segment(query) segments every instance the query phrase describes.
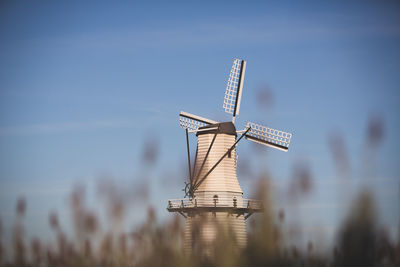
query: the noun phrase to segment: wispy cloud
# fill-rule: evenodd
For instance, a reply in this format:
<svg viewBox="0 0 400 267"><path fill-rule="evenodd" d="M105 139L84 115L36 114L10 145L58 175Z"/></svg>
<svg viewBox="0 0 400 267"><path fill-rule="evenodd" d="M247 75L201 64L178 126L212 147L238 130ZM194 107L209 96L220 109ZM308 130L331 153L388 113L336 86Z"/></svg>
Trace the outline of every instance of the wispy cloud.
<svg viewBox="0 0 400 267"><path fill-rule="evenodd" d="M128 128L135 127L136 124L130 120L121 120L117 119L115 120L98 120L82 122L69 122L51 123L35 124L15 126L10 126L0 127L0 135L4 136L11 135L19 135L42 134L60 133L67 132L72 132L90 130L94 129L117 128Z"/></svg>
<svg viewBox="0 0 400 267"><path fill-rule="evenodd" d="M31 181L27 180L9 179L2 176L0 183L1 183L0 192L0 198L16 198L16 196L33 197L44 197L65 195L70 192L71 182L67 180L60 178L47 179ZM43 186L44 183L47 186Z"/></svg>
<svg viewBox="0 0 400 267"><path fill-rule="evenodd" d="M288 43L337 38L400 36L400 28L371 20L368 24L362 19L347 18L343 15L339 18L333 17L324 21L319 18L293 18L289 21L279 17L270 16L264 17L248 18L244 21L231 18L207 21L191 21L184 23L172 24L167 22L161 26L145 27L141 28L104 31L42 39L31 40L41 46L43 41L51 43L56 47L71 47L105 49L111 48L127 50L134 50L140 48L176 48L220 45L237 47L243 45L263 45L271 43ZM342 23L337 23L338 19Z"/></svg>

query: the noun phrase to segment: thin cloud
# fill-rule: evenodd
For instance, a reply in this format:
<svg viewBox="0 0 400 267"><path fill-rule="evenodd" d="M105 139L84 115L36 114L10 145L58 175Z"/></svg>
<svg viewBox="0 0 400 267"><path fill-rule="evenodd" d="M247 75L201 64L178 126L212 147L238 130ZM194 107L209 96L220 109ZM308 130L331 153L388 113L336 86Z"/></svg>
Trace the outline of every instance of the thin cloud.
<svg viewBox="0 0 400 267"><path fill-rule="evenodd" d="M114 48L121 50L133 50L147 48L176 48L220 45L237 47L243 45L263 45L271 43L288 43L341 38L368 37L382 37L387 36L400 37L400 29L392 25L374 22L366 23L361 19L345 19L341 16L341 21L348 21L340 24L333 18L327 21L321 22L319 18L294 18L288 21L278 17L271 16L267 18L254 18L239 22L235 19L227 18L223 21L195 21L183 24L168 24L158 27L116 30L55 37L32 39L33 43L39 46L46 42L56 47L70 47L104 49Z"/></svg>
<svg viewBox="0 0 400 267"><path fill-rule="evenodd" d="M69 122L36 124L16 126L10 126L0 127L0 135L4 136L15 135L47 134L83 131L95 129L118 128L128 128L135 127L135 122L128 120L94 120L96 121L78 122Z"/></svg>

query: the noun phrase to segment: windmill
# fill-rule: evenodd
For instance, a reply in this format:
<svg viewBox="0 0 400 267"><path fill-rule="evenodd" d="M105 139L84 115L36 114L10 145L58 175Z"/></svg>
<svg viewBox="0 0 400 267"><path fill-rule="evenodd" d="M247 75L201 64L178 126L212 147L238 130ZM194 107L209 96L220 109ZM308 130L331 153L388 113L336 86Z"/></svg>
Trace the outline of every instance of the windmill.
<svg viewBox="0 0 400 267"><path fill-rule="evenodd" d="M251 141L283 151L288 150L292 134L266 127L249 121L243 130L236 131L235 119L239 114L246 65L246 61L239 59L234 59L233 65L227 83L223 105L224 111L232 115L232 121L226 122L219 122L182 111L179 115L180 127L185 128L189 171L189 181L185 183L185 198L169 200L167 210L171 212L177 212L186 218L186 224L184 246L187 251L192 251L198 242L205 244L211 243L215 240L217 232L216 224L229 226L233 232L237 243L239 247L245 247L247 240L245 220L254 213L263 211L262 201L243 199L243 192L238 181L236 172L237 162L236 145L244 138ZM189 133L195 133L198 139L193 168L190 159ZM194 234L195 224L200 221L205 222L201 224L196 241Z"/></svg>

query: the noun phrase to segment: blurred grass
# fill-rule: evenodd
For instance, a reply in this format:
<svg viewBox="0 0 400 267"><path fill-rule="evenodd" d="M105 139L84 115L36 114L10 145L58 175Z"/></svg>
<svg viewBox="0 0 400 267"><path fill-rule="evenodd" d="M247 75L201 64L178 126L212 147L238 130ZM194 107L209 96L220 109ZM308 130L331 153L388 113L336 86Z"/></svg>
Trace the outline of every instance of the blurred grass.
<svg viewBox="0 0 400 267"><path fill-rule="evenodd" d="M16 221L13 231L13 240L12 257L4 257L4 253L0 254L1 266L219 266L223 267L238 266L400 266L400 243L391 241L384 229L379 229L376 216L377 212L372 194L363 190L353 203L348 215L342 224L338 233L336 245L331 253L319 255L313 252L313 244L308 242L307 251L303 252L294 246L286 245L283 226L284 214L282 210L277 220L273 217L268 192L268 180L262 179L258 187L260 198L264 201L266 208L265 212L253 220L249 227L249 237L247 247L242 250L238 249L235 245L234 235L230 234L228 229L218 231L218 236L215 243L206 245L213 251L212 257L206 257L201 252L202 248L194 251L192 255L185 254L183 250L183 236L184 227L183 220L177 216L171 216L171 220L163 223L159 222L153 209L149 207L146 221L132 232L125 233L111 229L107 231L99 231L99 220L94 212L82 208L82 190L78 188L71 194L71 198L75 227L76 237L72 238L66 235L59 225L57 213L50 213L49 218L49 226L56 236L56 244L47 243L37 238L27 241L23 227L23 221L26 210L26 204L24 198L18 199L16 207ZM120 216L116 212L113 216ZM4 250L0 245L0 252Z"/></svg>
<svg viewBox="0 0 400 267"><path fill-rule="evenodd" d="M121 226L125 218L125 213L132 192L127 192L105 179L99 182L99 194L102 198L101 204L106 212L108 221L102 224L98 214L85 206L85 190L81 187L74 188L70 197L70 206L75 235L69 237L60 225L57 213L52 211L49 215L49 227L56 237L56 243L49 243L39 238L27 239L23 225L27 204L23 197L16 202L15 222L10 256L6 255L3 237L4 230L0 221L0 266L141 266L194 266L227 267L256 266L347 266L351 267L386 266L400 266L400 237L395 243L389 236L388 232L378 224L378 213L373 195L368 189L362 190L350 206L347 216L343 221L337 234L332 250L317 254L314 243L309 242L305 251L289 243L285 221L285 211L280 210L276 219L273 213L269 180L265 175L259 175L255 198L263 200L265 211L248 222L248 245L243 249L238 249L230 229L220 228L216 240L213 244L196 244L196 249L189 255L183 251L184 221L179 215L171 215L170 220L161 222L157 219L154 209L148 207L146 220L131 232L125 232ZM289 185L289 191L295 203L301 195L308 194L313 188L311 172L308 165L300 164L294 166L293 180ZM344 139L339 135L334 135L329 142L339 175L349 177L349 166ZM383 137L383 123L372 120L367 129L367 145L374 154ZM143 152L143 162L150 165L157 161L157 152L154 146L147 145L148 150ZM147 187L140 184L138 193L141 198L147 198ZM204 249L213 252L205 254Z"/></svg>

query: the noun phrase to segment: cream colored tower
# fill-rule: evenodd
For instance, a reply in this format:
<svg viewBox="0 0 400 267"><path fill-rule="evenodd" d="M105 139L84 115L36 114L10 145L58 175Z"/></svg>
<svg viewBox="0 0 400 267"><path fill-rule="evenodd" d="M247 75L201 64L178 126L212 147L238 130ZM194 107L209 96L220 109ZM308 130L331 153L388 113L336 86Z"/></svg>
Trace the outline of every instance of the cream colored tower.
<svg viewBox="0 0 400 267"><path fill-rule="evenodd" d="M236 149L233 149L216 167L197 188L194 194L194 198L197 203L197 208L206 208L204 212L192 212L187 218L185 234L185 249L190 252L195 241L193 235L194 230L200 230L198 238L201 243L207 245L215 240L218 227L232 232L239 248L246 246L246 234L245 215L233 210L234 206L243 206L243 192L237 179L236 164ZM236 131L234 126L231 122L218 124L217 129L197 133L198 138L197 159L194 171L198 170L201 172L196 172L194 178L195 183L205 176L218 161L236 141ZM198 229L193 229L193 223L197 223ZM206 158L208 150L209 152L208 157ZM202 130L206 129L207 127L202 128ZM212 143L215 136L214 144ZM204 162L203 168L201 168Z"/></svg>

